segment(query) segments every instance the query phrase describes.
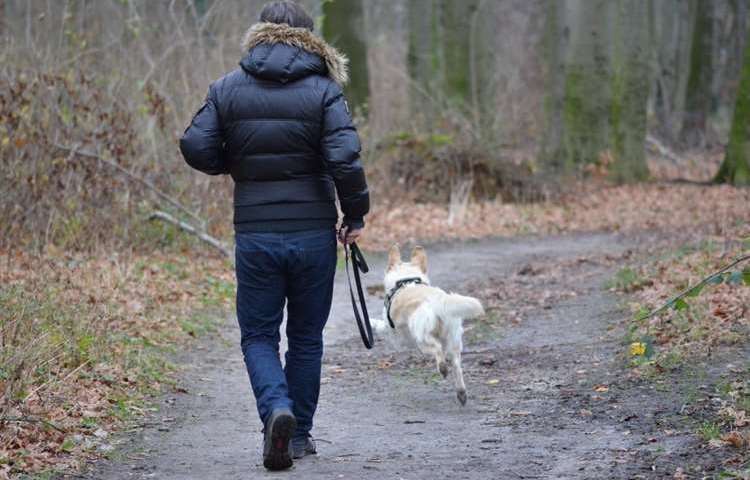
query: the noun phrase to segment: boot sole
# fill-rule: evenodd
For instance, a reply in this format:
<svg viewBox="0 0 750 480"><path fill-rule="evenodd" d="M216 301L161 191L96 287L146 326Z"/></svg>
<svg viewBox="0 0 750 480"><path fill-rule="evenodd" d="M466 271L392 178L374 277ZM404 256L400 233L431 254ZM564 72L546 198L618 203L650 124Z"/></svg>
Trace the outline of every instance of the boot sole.
<svg viewBox="0 0 750 480"><path fill-rule="evenodd" d="M292 458L289 453L289 443L296 428L296 419L290 412L283 412L271 419L269 426L270 448L264 455L264 467L270 470L281 470L286 469L292 466L293 462Z"/></svg>

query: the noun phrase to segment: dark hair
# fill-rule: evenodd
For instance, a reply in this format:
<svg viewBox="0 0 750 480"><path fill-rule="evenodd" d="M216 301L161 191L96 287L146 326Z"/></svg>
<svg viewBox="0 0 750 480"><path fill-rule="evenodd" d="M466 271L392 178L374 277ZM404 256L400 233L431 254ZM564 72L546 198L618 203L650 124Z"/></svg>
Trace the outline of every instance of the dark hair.
<svg viewBox="0 0 750 480"><path fill-rule="evenodd" d="M262 10L260 16L260 21L280 24L284 23L292 27L305 28L311 31L314 29L314 22L311 16L307 13L305 9L294 1L285 0L271 2L265 5Z"/></svg>

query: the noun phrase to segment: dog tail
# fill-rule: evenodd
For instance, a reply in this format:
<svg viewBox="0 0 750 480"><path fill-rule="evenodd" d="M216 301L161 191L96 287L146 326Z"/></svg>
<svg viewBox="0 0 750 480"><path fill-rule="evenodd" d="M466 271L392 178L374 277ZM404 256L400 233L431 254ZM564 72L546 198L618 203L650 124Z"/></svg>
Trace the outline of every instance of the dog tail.
<svg viewBox="0 0 750 480"><path fill-rule="evenodd" d="M480 301L475 298L451 293L445 297L443 308L445 316L449 318L472 319L484 315L484 309Z"/></svg>

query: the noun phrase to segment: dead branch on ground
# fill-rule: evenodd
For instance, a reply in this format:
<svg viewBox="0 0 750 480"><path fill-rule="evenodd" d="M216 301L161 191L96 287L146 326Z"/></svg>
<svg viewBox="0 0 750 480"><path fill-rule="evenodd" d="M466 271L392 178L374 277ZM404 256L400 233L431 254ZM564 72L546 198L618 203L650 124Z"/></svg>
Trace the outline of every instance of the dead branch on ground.
<svg viewBox="0 0 750 480"><path fill-rule="evenodd" d="M684 163L682 158L673 151L667 147L662 143L658 139L651 135L646 135L646 143L654 148L662 157L666 158L676 164L680 164Z"/></svg>
<svg viewBox="0 0 750 480"><path fill-rule="evenodd" d="M17 423L21 422L28 423L40 423L46 426L54 429L62 433L66 433L66 431L53 423L49 421L40 418L26 417L0 417L0 423L7 422L13 422Z"/></svg>
<svg viewBox="0 0 750 480"><path fill-rule="evenodd" d="M69 152L71 156L77 156L85 158L97 160L113 168L130 179L144 186L153 192L160 198L198 222L203 226L205 221L177 200L160 189L150 181L134 174L114 161L105 158L98 154L85 150L81 150L76 146L72 147L55 143L53 146L61 150Z"/></svg>
<svg viewBox="0 0 750 480"><path fill-rule="evenodd" d="M233 257L231 251L224 243L208 234L208 233L193 226L183 221L179 220L165 212L161 211L155 211L149 216L149 220L161 220L174 225L184 231L196 236L201 240L216 248L231 260Z"/></svg>

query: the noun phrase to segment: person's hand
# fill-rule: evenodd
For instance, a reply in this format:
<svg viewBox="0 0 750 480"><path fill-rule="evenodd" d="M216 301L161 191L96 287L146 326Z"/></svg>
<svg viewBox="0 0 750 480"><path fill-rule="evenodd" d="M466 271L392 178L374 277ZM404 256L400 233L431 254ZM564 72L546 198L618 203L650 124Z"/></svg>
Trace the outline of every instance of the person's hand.
<svg viewBox="0 0 750 480"><path fill-rule="evenodd" d="M347 226L343 226L339 232L339 241L343 244L349 245L354 242L363 234L364 228L351 229Z"/></svg>

